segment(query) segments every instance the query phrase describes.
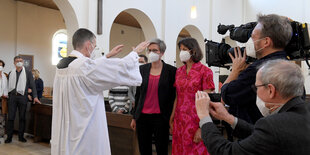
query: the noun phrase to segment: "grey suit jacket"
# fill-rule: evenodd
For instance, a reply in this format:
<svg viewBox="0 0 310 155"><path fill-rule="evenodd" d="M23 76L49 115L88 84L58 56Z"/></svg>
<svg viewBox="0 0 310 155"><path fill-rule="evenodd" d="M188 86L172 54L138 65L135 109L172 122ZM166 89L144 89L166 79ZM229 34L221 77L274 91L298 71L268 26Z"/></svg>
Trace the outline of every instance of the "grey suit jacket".
<svg viewBox="0 0 310 155"><path fill-rule="evenodd" d="M234 131L235 136L244 140L232 142L225 139L214 124L210 122L203 125L202 128L202 137L210 155L232 155L230 154L239 155L246 154L269 155L309 155L310 153L310 106L299 97L295 97L285 104L277 114L265 117L258 120L254 126L238 118L238 122Z"/></svg>

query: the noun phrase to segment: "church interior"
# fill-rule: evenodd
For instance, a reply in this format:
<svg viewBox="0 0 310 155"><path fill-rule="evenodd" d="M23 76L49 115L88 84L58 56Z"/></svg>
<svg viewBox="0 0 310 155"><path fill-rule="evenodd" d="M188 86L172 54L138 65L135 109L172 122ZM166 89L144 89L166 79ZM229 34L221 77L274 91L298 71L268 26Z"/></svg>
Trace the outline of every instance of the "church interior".
<svg viewBox="0 0 310 155"><path fill-rule="evenodd" d="M53 86L57 63L63 58L68 57L73 49L72 42L72 37L75 31L80 28L86 28L90 30L96 35L97 45L94 52L97 58L107 54L115 45L124 44L123 52L114 57L122 58L132 51L133 47L144 41L159 38L165 42L167 47L165 54L162 58L166 63L178 68L184 65L179 57L180 51L177 43L183 38L191 37L196 39L202 51L203 56L201 63L212 70L215 88L214 93L220 93L222 84L230 73L229 67L208 66L206 40L217 42L224 41L232 47L239 46L244 46L244 44L231 39L229 33L219 34L217 30L219 24L238 26L249 22L256 21L257 14L277 14L288 17L301 23L310 23L310 0L297 0L293 1L287 0L167 0L68 0L0 0L0 59L5 62L4 73L9 73L14 67L14 56L21 56L24 60L24 67L30 70L37 69L40 73L40 77L44 82L43 96L40 100L42 104L28 104L26 112L26 124L25 135L27 143L18 142L16 136L11 144L5 144L4 125L0 124L0 154L5 155L46 155L51 154L51 139ZM108 102L109 90L104 90L103 95L106 101L105 105L111 150L112 155L125 154L139 154L138 144L136 132L131 129L130 124L132 116L128 114L119 114L111 112L111 108ZM305 80L306 99L310 90L310 71L305 61L299 59L294 62L302 68ZM15 119L14 134L18 132L18 115ZM225 127L220 123L216 126L226 135ZM148 57L148 51L141 52ZM169 146L169 154L172 152Z"/></svg>

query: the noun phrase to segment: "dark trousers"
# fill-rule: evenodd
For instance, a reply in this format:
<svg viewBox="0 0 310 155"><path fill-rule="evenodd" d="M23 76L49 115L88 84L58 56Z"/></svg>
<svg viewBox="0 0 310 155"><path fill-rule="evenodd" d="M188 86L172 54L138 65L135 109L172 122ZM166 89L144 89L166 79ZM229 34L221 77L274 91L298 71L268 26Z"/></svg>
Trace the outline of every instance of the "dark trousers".
<svg viewBox="0 0 310 155"><path fill-rule="evenodd" d="M25 113L26 115L27 102L27 98L26 96L22 96L10 95L9 99L8 110L8 118L7 131L8 139L12 139L14 127L14 122L16 114L17 109L18 109L19 115L19 138L23 138L25 129L25 122L26 118Z"/></svg>
<svg viewBox="0 0 310 155"><path fill-rule="evenodd" d="M138 137L139 149L141 155L152 155L152 135L154 135L154 137L157 155L168 155L169 134L169 122L163 118L164 117L160 114L141 114L139 118L136 123L137 133Z"/></svg>

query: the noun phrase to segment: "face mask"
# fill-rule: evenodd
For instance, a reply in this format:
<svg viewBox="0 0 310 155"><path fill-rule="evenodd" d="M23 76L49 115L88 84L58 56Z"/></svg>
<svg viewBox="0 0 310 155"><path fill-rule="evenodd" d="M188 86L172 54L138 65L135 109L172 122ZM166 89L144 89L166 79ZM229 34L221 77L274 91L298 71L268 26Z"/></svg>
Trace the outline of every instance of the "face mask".
<svg viewBox="0 0 310 155"><path fill-rule="evenodd" d="M278 109L282 109L280 108L285 104L274 103L270 103L262 101L257 95L257 97L256 104L259 110L264 117L271 115L272 113L271 111L276 108ZM266 106L266 104L268 104L277 105L275 106L270 109L269 110Z"/></svg>
<svg viewBox="0 0 310 155"><path fill-rule="evenodd" d="M139 63L139 66L144 65L144 63Z"/></svg>
<svg viewBox="0 0 310 155"><path fill-rule="evenodd" d="M265 102L263 101L257 96L256 104L259 110L264 117L268 116L269 114L270 116L270 110L265 106Z"/></svg>
<svg viewBox="0 0 310 155"><path fill-rule="evenodd" d="M182 50L181 49L180 54L179 56L181 61L184 62L188 61L191 57L190 53L187 51Z"/></svg>
<svg viewBox="0 0 310 155"><path fill-rule="evenodd" d="M94 49L90 52L91 51L88 51L90 56L89 58L91 59L95 59L95 55L96 57L95 52L95 47L93 47L92 43L91 45L93 48Z"/></svg>
<svg viewBox="0 0 310 155"><path fill-rule="evenodd" d="M253 41L251 37L246 44L245 42L245 44L246 52L247 56L254 58L256 58L256 52L257 52L263 49L263 48L260 49L256 51L255 48L255 47L254 43L261 40L264 39L264 38L257 40L254 42Z"/></svg>
<svg viewBox="0 0 310 155"><path fill-rule="evenodd" d="M0 71L3 71L3 66L0 66Z"/></svg>
<svg viewBox="0 0 310 155"><path fill-rule="evenodd" d="M19 67L22 67L23 66L23 62L19 62L15 64L17 65L15 66Z"/></svg>
<svg viewBox="0 0 310 155"><path fill-rule="evenodd" d="M152 52L150 52L149 57L150 63L155 62L159 60L159 54Z"/></svg>

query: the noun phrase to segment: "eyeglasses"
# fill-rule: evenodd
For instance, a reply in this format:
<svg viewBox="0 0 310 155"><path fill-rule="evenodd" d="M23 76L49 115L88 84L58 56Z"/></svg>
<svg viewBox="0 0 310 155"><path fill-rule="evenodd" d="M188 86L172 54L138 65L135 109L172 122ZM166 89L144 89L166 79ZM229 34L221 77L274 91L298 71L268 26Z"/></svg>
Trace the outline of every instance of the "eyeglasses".
<svg viewBox="0 0 310 155"><path fill-rule="evenodd" d="M151 52L157 53L157 51L160 51L156 49L148 49L149 54Z"/></svg>
<svg viewBox="0 0 310 155"><path fill-rule="evenodd" d="M253 84L252 86L251 84L251 87L256 94L257 91L258 86L259 87L268 85L269 84L265 84L257 85Z"/></svg>

